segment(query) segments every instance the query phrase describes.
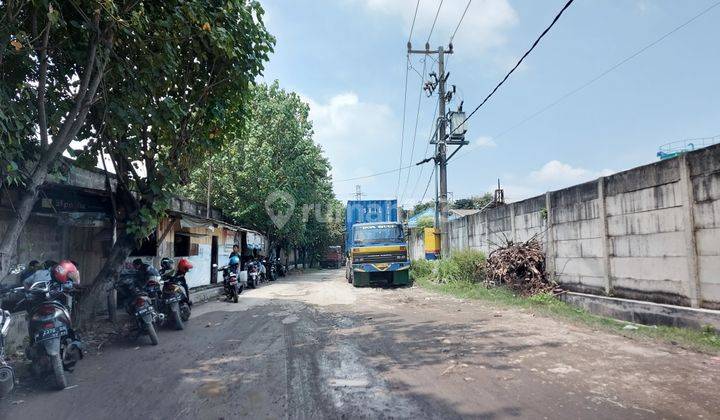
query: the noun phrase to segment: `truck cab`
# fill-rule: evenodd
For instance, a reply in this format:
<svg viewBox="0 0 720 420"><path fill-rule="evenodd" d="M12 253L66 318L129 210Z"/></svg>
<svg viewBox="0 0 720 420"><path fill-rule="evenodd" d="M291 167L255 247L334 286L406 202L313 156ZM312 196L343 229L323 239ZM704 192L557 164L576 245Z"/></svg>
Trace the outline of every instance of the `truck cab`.
<svg viewBox="0 0 720 420"><path fill-rule="evenodd" d="M408 256L407 245L402 224L398 222L378 222L376 223L359 223L352 226L349 239L349 259L347 267L347 278L355 287L381 285L409 285L409 270L410 264Z"/></svg>

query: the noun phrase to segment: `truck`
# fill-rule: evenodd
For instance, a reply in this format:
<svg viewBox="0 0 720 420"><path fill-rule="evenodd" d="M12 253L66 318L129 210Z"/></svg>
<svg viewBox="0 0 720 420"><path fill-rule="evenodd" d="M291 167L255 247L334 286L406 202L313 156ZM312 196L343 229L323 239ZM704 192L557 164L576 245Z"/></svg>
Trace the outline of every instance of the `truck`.
<svg viewBox="0 0 720 420"><path fill-rule="evenodd" d="M356 287L369 286L398 286L410 284L409 273L410 262L408 255L408 246L403 225L398 220L397 200L356 200L347 202L346 213L346 251L348 255L348 263L346 267L346 277L349 283Z"/></svg>
<svg viewBox="0 0 720 420"><path fill-rule="evenodd" d="M324 253L320 262L320 266L324 268L334 268L339 269L343 264L343 254L340 246L330 246L325 249Z"/></svg>

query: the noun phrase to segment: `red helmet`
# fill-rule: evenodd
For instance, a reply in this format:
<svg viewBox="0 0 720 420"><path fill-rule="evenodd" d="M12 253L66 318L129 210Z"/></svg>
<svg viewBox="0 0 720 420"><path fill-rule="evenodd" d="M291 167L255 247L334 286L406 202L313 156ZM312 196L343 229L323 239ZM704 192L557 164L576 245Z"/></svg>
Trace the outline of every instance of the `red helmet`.
<svg viewBox="0 0 720 420"><path fill-rule="evenodd" d="M51 273L53 279L61 283L65 283L69 280L72 280L77 286L80 281L80 275L79 271L75 265L71 261L67 260L62 260L56 265L52 268Z"/></svg>
<svg viewBox="0 0 720 420"><path fill-rule="evenodd" d="M183 258L178 261L177 266L177 270L179 274L184 274L188 272L189 270L193 268L193 264L188 260L184 258Z"/></svg>

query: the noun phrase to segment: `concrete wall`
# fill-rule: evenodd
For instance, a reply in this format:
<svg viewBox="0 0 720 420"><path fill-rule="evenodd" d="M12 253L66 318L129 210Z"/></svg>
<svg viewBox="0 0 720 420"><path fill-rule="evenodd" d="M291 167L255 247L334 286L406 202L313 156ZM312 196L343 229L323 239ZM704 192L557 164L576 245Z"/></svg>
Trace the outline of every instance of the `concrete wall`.
<svg viewBox="0 0 720 420"><path fill-rule="evenodd" d="M692 152L674 159L662 161L604 177L597 180L495 208L449 222L449 243L451 251L471 248L489 252L508 241L523 241L536 236L546 249L548 272L569 290L686 306L720 309L720 145ZM412 259L422 258L416 239L411 232L410 250Z"/></svg>

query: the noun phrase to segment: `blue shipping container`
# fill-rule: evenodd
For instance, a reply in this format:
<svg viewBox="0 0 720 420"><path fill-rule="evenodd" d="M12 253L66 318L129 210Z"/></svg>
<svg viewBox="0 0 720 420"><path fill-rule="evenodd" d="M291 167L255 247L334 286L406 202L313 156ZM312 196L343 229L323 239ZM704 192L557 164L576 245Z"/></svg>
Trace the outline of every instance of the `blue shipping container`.
<svg viewBox="0 0 720 420"><path fill-rule="evenodd" d="M397 200L356 200L347 202L346 213L346 236L345 251L349 252L351 245L352 225L359 223L386 222L398 222L398 216Z"/></svg>

